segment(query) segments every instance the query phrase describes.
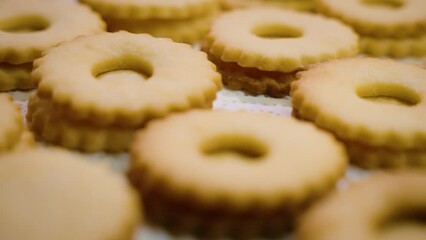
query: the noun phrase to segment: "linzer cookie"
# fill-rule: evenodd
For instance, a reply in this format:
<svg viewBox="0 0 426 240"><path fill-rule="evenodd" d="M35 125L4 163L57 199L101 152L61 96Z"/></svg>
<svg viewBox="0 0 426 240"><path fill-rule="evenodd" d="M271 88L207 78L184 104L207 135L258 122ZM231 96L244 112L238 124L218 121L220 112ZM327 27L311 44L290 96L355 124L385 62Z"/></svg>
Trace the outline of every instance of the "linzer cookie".
<svg viewBox="0 0 426 240"><path fill-rule="evenodd" d="M81 156L56 149L38 149L26 151L9 153L0 156L0 209L2 217L0 219L0 239L5 240L29 239L36 240L56 239L69 240L94 240L117 239L128 240L133 239L134 232L139 223L140 210L137 195L124 178L107 167L98 163L90 162Z"/></svg>
<svg viewBox="0 0 426 240"><path fill-rule="evenodd" d="M326 15L337 18L353 27L357 33L361 34L361 51L374 56L390 56L394 57L417 56L426 55L426 50L425 42L426 34L426 3L422 0L386 1L376 1L370 0L366 1L352 0L345 1L333 0L317 0L317 10Z"/></svg>
<svg viewBox="0 0 426 240"><path fill-rule="evenodd" d="M368 58L347 59L335 60L320 64L300 74L300 79L293 83L291 92L294 112L301 118L311 121L334 134L345 143L352 162L363 167L370 168L426 167L426 111L426 70L418 66L399 63L392 60L384 60Z"/></svg>
<svg viewBox="0 0 426 240"><path fill-rule="evenodd" d="M233 89L242 89L253 95L266 94L275 97L280 97L288 94L290 82L294 80L296 72L305 69L310 65L326 60L356 55L358 51L358 37L350 28L337 21L316 15L271 8L253 8L242 10L238 10L223 14L215 20L207 37L202 44L202 49L208 53L210 60L214 62L222 74L225 85Z"/></svg>
<svg viewBox="0 0 426 240"><path fill-rule="evenodd" d="M115 151L125 150L135 129L142 127L152 119L164 117L172 112L183 111L193 108L210 108L217 92L221 87L221 77L215 70L215 66L207 60L206 54L195 50L186 44L172 42L168 39L155 38L146 34L135 34L124 32L116 33L104 33L87 37L82 37L50 49L43 57L35 61L32 78L38 87L37 94L40 99L34 98L30 101L30 108L28 118L31 129L41 135L45 140L70 147L88 151L110 150ZM125 141L115 145L111 143L121 140ZM57 124L49 125L48 121Z"/></svg>
<svg viewBox="0 0 426 240"><path fill-rule="evenodd" d="M259 235L271 236L281 234L293 225L296 216L316 199L333 188L337 180L344 174L347 162L346 154L342 145L330 134L304 122L263 113L211 111L194 110L189 112L173 115L161 120L154 121L138 133L131 148L132 155L129 176L142 195L148 221L165 226L178 233L187 232L204 237L218 237L229 236L239 238L249 238Z"/></svg>
<svg viewBox="0 0 426 240"><path fill-rule="evenodd" d="M313 11L315 8L315 4L314 0L219 0L223 9L226 10L231 10L239 8L266 6L278 7L291 9L303 11Z"/></svg>
<svg viewBox="0 0 426 240"><path fill-rule="evenodd" d="M120 0L79 0L89 5L103 16L108 25L108 30L113 32L123 30L135 33L147 33L157 37L167 37L172 39L177 42L194 43L203 37L207 32L213 17L217 14L219 6L217 0L182 0L178 1L168 0L164 1L148 0L133 1L129 0L122 1Z"/></svg>
<svg viewBox="0 0 426 240"><path fill-rule="evenodd" d="M42 52L54 46L63 41L70 40L81 35L88 35L103 31L105 27L105 25L99 16L88 8L80 4L57 1L31 0L2 0L0 3L0 91L5 91L17 89L23 90L34 88L28 76L31 68L32 61L41 56Z"/></svg>

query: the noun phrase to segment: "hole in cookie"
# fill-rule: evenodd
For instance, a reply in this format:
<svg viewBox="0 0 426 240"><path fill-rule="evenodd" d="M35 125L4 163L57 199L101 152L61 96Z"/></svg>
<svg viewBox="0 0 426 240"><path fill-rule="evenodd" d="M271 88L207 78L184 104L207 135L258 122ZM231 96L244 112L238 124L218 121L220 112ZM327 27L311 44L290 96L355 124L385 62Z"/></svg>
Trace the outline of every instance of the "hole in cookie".
<svg viewBox="0 0 426 240"><path fill-rule="evenodd" d="M244 159L253 160L257 160L263 157L267 154L267 146L261 141L252 136L236 134L230 134L228 135L218 135L207 140L202 143L201 148L202 152L207 155L216 157L231 156L236 156Z"/></svg>
<svg viewBox="0 0 426 240"><path fill-rule="evenodd" d="M395 8L399 8L403 6L404 4L404 0L363 0L362 2L367 5L372 6L382 7Z"/></svg>
<svg viewBox="0 0 426 240"><path fill-rule="evenodd" d="M356 90L357 95L362 98L368 100L388 104L393 104L409 106L413 106L419 103L421 99L420 95L414 91L402 85L395 84L389 83L374 83L361 86Z"/></svg>
<svg viewBox="0 0 426 240"><path fill-rule="evenodd" d="M24 33L42 31L48 28L50 25L49 21L41 16L33 15L30 15L26 16L22 16L16 17L0 20L0 30L1 30L12 33Z"/></svg>
<svg viewBox="0 0 426 240"><path fill-rule="evenodd" d="M303 33L300 29L286 25L279 23L268 23L270 24L265 24L259 25L252 29L252 33L257 36L263 38L271 39L288 38L295 38L302 37Z"/></svg>
<svg viewBox="0 0 426 240"><path fill-rule="evenodd" d="M130 80L141 81L148 80L152 76L153 72L153 68L151 64L143 59L137 56L131 55L126 55L118 58L114 58L101 62L94 66L93 71L93 75L99 80L106 82L113 82L132 81Z"/></svg>
<svg viewBox="0 0 426 240"><path fill-rule="evenodd" d="M418 236L425 236L426 232L426 209L424 208L415 209L415 207L410 206L407 208L399 209L399 211L396 211L385 217L385 218L379 225L379 229L382 235L397 236L403 237L401 239L408 239L402 236L409 233L412 237L418 234ZM414 237L413 239L418 239Z"/></svg>

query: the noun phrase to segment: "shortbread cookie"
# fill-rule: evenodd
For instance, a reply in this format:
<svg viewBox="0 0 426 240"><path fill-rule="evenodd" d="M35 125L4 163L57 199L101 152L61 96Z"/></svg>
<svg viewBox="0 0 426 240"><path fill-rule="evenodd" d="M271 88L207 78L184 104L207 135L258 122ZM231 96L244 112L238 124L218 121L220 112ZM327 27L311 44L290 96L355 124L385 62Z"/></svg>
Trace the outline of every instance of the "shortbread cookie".
<svg viewBox="0 0 426 240"><path fill-rule="evenodd" d="M36 240L58 239L65 240L97 240L114 239L131 240L139 221L139 207L137 195L122 176L115 173L106 166L91 162L81 156L56 149L38 149L7 154L0 157L0 210L1 214L0 223L0 240L23 240L27 239Z"/></svg>
<svg viewBox="0 0 426 240"><path fill-rule="evenodd" d="M369 58L356 58L352 59L335 60L318 65L300 74L300 80L295 81L291 87L291 92L294 109L301 118L312 121L320 127L329 130L346 143L352 161L365 167L376 166L397 167L426 166L426 110L426 70L417 66L399 63L392 60L384 60ZM359 149L363 149L361 155Z"/></svg>
<svg viewBox="0 0 426 240"><path fill-rule="evenodd" d="M93 124L105 126L114 124L129 127L140 126L151 119L165 116L171 112L186 110L190 108L211 106L217 92L221 87L221 77L215 70L215 66L207 60L206 54L193 49L187 44L175 43L170 40L155 38L146 34L132 34L125 31L115 33L104 33L67 42L49 50L43 57L34 62L32 77L38 87L38 95L55 103L56 108L65 110L66 118L90 120ZM104 76L119 71L126 71L121 78L105 79ZM139 79L129 77L131 73L140 75Z"/></svg>
<svg viewBox="0 0 426 240"><path fill-rule="evenodd" d="M170 116L162 120L154 121L138 133L131 149L132 157L129 177L142 194L148 219L154 222L159 222L174 230L214 236L231 235L249 237L253 235L279 234L293 224L294 218L314 200L334 187L337 180L344 174L347 161L344 149L331 135L309 124L289 118L284 118L264 113L207 111L199 110Z"/></svg>
<svg viewBox="0 0 426 240"><path fill-rule="evenodd" d="M426 5L424 0L385 1L373 0L348 0L344 1L338 0L316 0L318 11L327 15L335 17L352 26L356 31L362 35L378 37L401 37L416 36L424 34L426 30Z"/></svg>
<svg viewBox="0 0 426 240"><path fill-rule="evenodd" d="M0 3L0 63L4 63L19 64L31 62L42 55L40 54L47 49L54 46L63 41L70 40L81 35L87 35L103 31L105 27L105 25L98 15L89 9L89 8L73 2L37 0L2 0Z"/></svg>
<svg viewBox="0 0 426 240"><path fill-rule="evenodd" d="M27 121L30 129L45 141L66 147L67 148L76 149L88 152L102 151L113 152L124 151L128 149L136 128L132 127L127 128L114 126L100 127L84 121L75 121L67 119L61 111L56 109L50 101L39 99L36 95L32 95L28 102Z"/></svg>
<svg viewBox="0 0 426 240"><path fill-rule="evenodd" d="M214 21L207 37L203 44L203 50L209 54L209 58L219 65L217 69L228 69L227 65L222 67L222 63L233 63L242 67L233 69L238 70L234 81L230 76L226 86L231 87L242 78L247 79L247 85L237 84L251 94L276 92L275 96L282 96L288 94L288 84L293 78L294 72L303 69L310 65L324 60L356 55L358 51L358 37L350 28L334 20L311 14L294 12L281 9L267 8L253 8L242 10L238 10L223 14ZM244 68L253 68L259 70L256 78L246 72ZM274 82L272 78L266 77L270 83L266 83L263 76L277 75L276 71L280 77ZM259 92L257 87L253 88L257 79L265 92ZM287 79L282 81L279 79ZM288 73L291 73L289 78Z"/></svg>
<svg viewBox="0 0 426 240"><path fill-rule="evenodd" d="M11 96L7 94L0 94L0 154L11 149L18 143L22 133L24 129L24 126L22 121L22 117L20 109L18 104L14 104Z"/></svg>
<svg viewBox="0 0 426 240"><path fill-rule="evenodd" d="M140 20L128 19L104 18L108 26L108 30L114 32L124 30L134 33L147 33L156 37L166 37L178 42L193 44L207 34L211 23L213 19L217 14L217 10L213 9L203 16L193 18L172 20L168 19L148 19Z"/></svg>
<svg viewBox="0 0 426 240"><path fill-rule="evenodd" d="M422 35L417 37L397 38L385 38L363 37L360 38L360 48L361 52L374 56L387 56L400 58L410 56L421 56L426 55L426 32Z"/></svg>
<svg viewBox="0 0 426 240"><path fill-rule="evenodd" d="M32 63L29 63L16 65L5 63L0 63L0 91L21 90L26 90L34 88L34 85L30 79L30 75L32 68Z"/></svg>
<svg viewBox="0 0 426 240"><path fill-rule="evenodd" d="M89 5L103 16L126 19L184 19L205 14L207 12L209 12L211 7L217 4L216 0L160 0L162 1L154 0L137 0L139 1L131 0L78 0Z"/></svg>
<svg viewBox="0 0 426 240"><path fill-rule="evenodd" d="M409 240L420 240L425 238L426 234L425 221L426 215L425 211L426 207L426 173L421 171L415 172L406 172L377 173L360 182L351 184L349 188L335 193L325 199L319 204L310 209L300 222L297 233L297 239L304 240L338 240L381 239L396 240L400 239Z"/></svg>

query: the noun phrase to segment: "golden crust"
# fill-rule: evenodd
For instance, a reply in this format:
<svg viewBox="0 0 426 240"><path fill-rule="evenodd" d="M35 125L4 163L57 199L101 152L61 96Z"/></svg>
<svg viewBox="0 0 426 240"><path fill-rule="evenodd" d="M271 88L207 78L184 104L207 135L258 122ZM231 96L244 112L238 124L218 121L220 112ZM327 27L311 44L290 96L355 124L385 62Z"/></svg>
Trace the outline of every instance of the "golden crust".
<svg viewBox="0 0 426 240"><path fill-rule="evenodd" d="M291 87L291 91L293 106L303 118L312 121L319 126L332 132L342 139L361 143L371 146L386 147L397 150L404 150L415 149L426 150L426 112L425 108L426 90L426 71L420 67L398 63L392 60L384 60L369 58L346 59L336 60L320 64L302 73L299 80L294 82ZM372 101L367 99L376 97L387 97L405 102L401 104Z"/></svg>
<svg viewBox="0 0 426 240"><path fill-rule="evenodd" d="M28 102L27 120L30 130L37 134L42 139L48 142L63 146L67 148L76 149L88 152L103 151L115 152L127 150L133 138L136 128L128 128L113 126L98 127L86 122L69 120L64 117L60 111L56 110L52 103L46 100L40 99L35 95L32 95Z"/></svg>
<svg viewBox="0 0 426 240"><path fill-rule="evenodd" d="M27 0L5 0L0 2L0 14L1 18L0 25L0 62L4 63L19 64L28 63L41 56L42 52L54 46L63 41L70 40L81 35L88 35L103 31L105 27L104 23L98 15L85 6L73 2L69 3L61 1ZM36 31L22 32L15 32L15 28L19 28L22 27L36 28Z"/></svg>
<svg viewBox="0 0 426 240"><path fill-rule="evenodd" d="M207 33L214 18L218 14L216 9L212 9L212 11L202 16L192 18L175 20L173 19L154 19L138 20L130 19L104 18L108 26L108 30L112 32L123 30L135 33L147 33L153 36L169 38L176 42L180 42L192 44L204 37Z"/></svg>
<svg viewBox="0 0 426 240"><path fill-rule="evenodd" d="M340 239L350 240L367 239L422 239L425 235L424 225L416 222L416 215L421 223L424 218L424 210L426 207L426 174L422 171L394 171L396 172L376 173L357 183L353 183L346 189L336 192L323 200L318 204L309 209L301 219L297 231L297 239L304 240L311 240Z"/></svg>
<svg viewBox="0 0 426 240"><path fill-rule="evenodd" d="M291 72L305 68L309 65L328 59L338 58L348 56L355 56L358 52L358 36L348 27L335 20L316 15L273 8L249 8L251 9L238 10L223 14L214 21L206 40L209 52L227 62L235 62L244 67L253 67L261 70L272 71Z"/></svg>
<svg viewBox="0 0 426 240"><path fill-rule="evenodd" d="M106 239L128 240L132 239L139 222L140 214L139 200L135 192L123 177L113 171L109 167L89 161L80 155L57 149L38 148L33 150L5 154L0 157L0 206L3 218L0 225L0 237L5 240L20 239L30 239L37 240L54 239L71 240L78 239L83 240ZM21 229L25 225L25 232Z"/></svg>
<svg viewBox="0 0 426 240"><path fill-rule="evenodd" d="M315 5L314 0L219 0L223 9L226 10L231 10L239 8L255 7L264 6L273 6L303 11L312 11L315 9Z"/></svg>
<svg viewBox="0 0 426 240"><path fill-rule="evenodd" d="M93 124L102 125L118 124L125 126L140 126L152 118L165 117L169 112L182 111L193 108L210 106L216 96L216 92L221 88L221 77L215 70L215 66L207 60L206 54L192 49L188 44L175 43L170 40L155 38L146 34L133 34L126 32L106 33L77 39L63 44L48 51L44 57L39 59L35 62L32 77L38 86L38 95L43 98L50 99L67 114L67 118L90 120ZM127 77L105 81L96 78L103 73L123 69L132 69L148 76L147 80L137 80ZM61 56L72 53L65 59ZM172 54L173 58L168 57Z"/></svg>
<svg viewBox="0 0 426 240"><path fill-rule="evenodd" d="M381 37L401 37L416 36L424 34L426 30L426 5L423 0L406 0L402 1L402 6L398 7L394 7L375 5L369 5L358 0L349 0L345 1L335 0L316 0L317 6L317 10L322 13L329 16L335 17L352 26L360 34L368 36ZM393 1L388 1L390 6Z"/></svg>
<svg viewBox="0 0 426 240"><path fill-rule="evenodd" d="M426 55L426 33L418 37L396 38L384 38L362 37L360 39L360 48L361 52L374 56L387 56L399 58L403 57L412 56L421 56Z"/></svg>
<svg viewBox="0 0 426 240"><path fill-rule="evenodd" d="M0 94L0 111L1 115L0 120L0 154L10 150L18 143L24 129L24 126L22 121L22 117L19 105L15 104L11 96L7 94Z"/></svg>
<svg viewBox="0 0 426 240"><path fill-rule="evenodd" d="M208 12L218 4L216 0L181 0L177 1L173 0L136 0L79 0L79 1L89 5L103 16L110 18L116 18L132 20L141 19L185 19L203 15Z"/></svg>
<svg viewBox="0 0 426 240"><path fill-rule="evenodd" d="M193 225L184 222L172 224L180 226L188 224L189 231L193 231L195 226L207 227L200 231L215 232L209 224L201 224L204 214L214 212L218 214L210 221L218 223L226 220L224 229L240 229L237 225L251 225L255 230L259 225L256 216L265 221L260 227L271 224L280 217L285 219L286 224L290 225L298 211L302 209L314 199L333 188L337 180L344 174L347 160L345 150L331 135L319 130L312 125L287 118L282 118L267 114L242 112L203 111L199 110L170 116L162 120L154 121L138 133L131 148L132 158L130 172L130 179L140 190L144 199L153 204L159 199L166 203L165 209L175 206L183 206L184 211L178 211L176 215L193 216ZM173 213L166 214L166 222L170 222L169 216L173 217ZM306 151L300 148L300 143L311 151ZM156 209L146 209L157 215ZM308 163L315 158L316 165ZM247 216L242 222L238 221L242 216ZM282 231L286 225L280 225ZM230 181L237 178L240 181Z"/></svg>
<svg viewBox="0 0 426 240"><path fill-rule="evenodd" d="M32 89L35 87L30 79L30 75L32 68L32 63L22 64L18 65L14 65L5 63L0 63L0 91L21 90L25 90Z"/></svg>

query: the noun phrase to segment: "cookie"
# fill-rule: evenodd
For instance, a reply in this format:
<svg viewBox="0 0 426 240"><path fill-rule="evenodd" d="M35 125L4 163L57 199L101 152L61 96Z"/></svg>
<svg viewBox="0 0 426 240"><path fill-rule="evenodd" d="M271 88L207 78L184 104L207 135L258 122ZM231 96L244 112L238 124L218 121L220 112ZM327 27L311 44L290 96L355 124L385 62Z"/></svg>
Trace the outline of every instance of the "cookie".
<svg viewBox="0 0 426 240"><path fill-rule="evenodd" d="M24 125L23 125L21 112L19 106L13 102L13 100L11 96L7 94L0 94L0 111L1 115L0 120L0 154L7 151L13 149L20 139L24 129Z"/></svg>
<svg viewBox="0 0 426 240"><path fill-rule="evenodd" d="M263 72L280 72L286 75L306 68L311 64L330 59L356 55L358 51L358 37L350 28L334 20L320 16L306 13L302 13L273 8L250 8L242 10L238 10L223 14L214 21L210 31L203 44L203 49L218 66L218 69L223 69L221 62L237 64L243 68L253 68ZM262 79L252 77L242 71L238 73L249 79L253 79L252 82L258 81L267 89L266 84ZM276 80L275 85L285 90L288 82L282 83ZM245 90L252 94L258 94L247 87ZM270 73L259 73L261 77ZM284 90L280 95L289 94Z"/></svg>
<svg viewBox="0 0 426 240"><path fill-rule="evenodd" d="M264 6L270 6L279 7L297 10L304 11L313 11L315 8L315 4L314 0L219 0L223 9L226 10L231 10L239 8L255 7Z"/></svg>
<svg viewBox="0 0 426 240"><path fill-rule="evenodd" d="M7 154L0 156L0 211L2 215L0 219L0 239L4 240L29 239L35 240L56 239L104 240L109 239L133 239L133 234L139 222L140 210L137 196L124 178L105 166L90 162L81 156L56 149L38 149Z"/></svg>
<svg viewBox="0 0 426 240"><path fill-rule="evenodd" d="M297 232L297 239L304 240L320 240L325 239L332 240L343 239L347 240L366 239L404 239L417 240L424 239L426 232L424 225L426 202L426 175L423 171L411 172L375 173L360 182L353 183L345 190L336 192L322 201L307 212L300 222Z"/></svg>
<svg viewBox="0 0 426 240"><path fill-rule="evenodd" d="M31 95L28 102L27 122L31 131L35 133L42 139L47 142L62 146L67 148L80 150L86 152L106 151L107 152L118 152L127 150L137 128L135 127L126 127L112 126L102 127L94 125L87 121L74 121L66 118L64 113L54 107L53 103L45 99L41 99L35 95Z"/></svg>
<svg viewBox="0 0 426 240"><path fill-rule="evenodd" d="M337 180L344 174L347 160L343 147L329 134L316 128L312 125L289 118L285 118L263 113L211 111L196 110L174 115L161 120L154 121L138 133L131 148L131 165L129 175L132 182L138 189L143 197L148 221L163 225L177 232L188 232L205 237L214 236L252 237L256 235L271 235L280 234L292 225L295 217L313 201L334 187Z"/></svg>
<svg viewBox="0 0 426 240"><path fill-rule="evenodd" d="M82 35L88 35L103 31L106 26L99 16L88 8L79 4L71 2L55 1L33 0L2 0L0 3L0 63L21 64L28 63L41 56L42 52L54 46L63 41L71 40L76 37Z"/></svg>
<svg viewBox="0 0 426 240"><path fill-rule="evenodd" d="M336 0L316 0L318 11L329 16L335 17L352 26L360 35L381 38L395 37L397 38L418 36L424 34L426 29L426 3L422 0L387 1L379 1L369 0L365 1L353 0L342 1Z"/></svg>
<svg viewBox="0 0 426 240"><path fill-rule="evenodd" d="M319 64L300 74L300 79L292 83L291 92L293 107L299 117L313 122L320 127L333 133L346 144L353 163L366 167L405 167L426 166L426 126L424 122L426 118L425 98L426 94L426 70L417 66L400 63L392 60L385 60L369 58L354 58L329 61L325 63Z"/></svg>
<svg viewBox="0 0 426 240"><path fill-rule="evenodd" d="M201 108L211 106L217 92L221 87L221 77L215 70L215 66L207 60L206 54L193 49L187 44L175 43L167 39L160 39L144 34L132 34L125 31L115 33L103 33L70 41L51 49L41 58L34 62L34 69L32 73L32 78L38 87L38 96L52 101L57 109L62 109L68 119L92 121L91 123L100 126L118 125L128 127L142 126L151 119L163 117L172 112L183 111L192 108ZM109 76L116 73L121 74L119 78ZM67 54L67 58L62 57Z"/></svg>

